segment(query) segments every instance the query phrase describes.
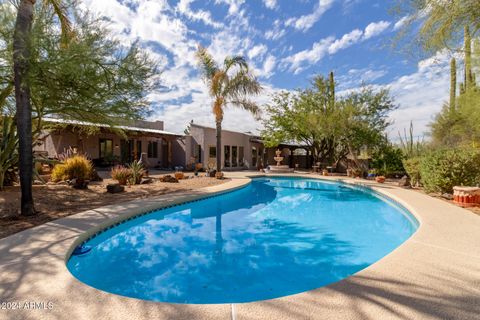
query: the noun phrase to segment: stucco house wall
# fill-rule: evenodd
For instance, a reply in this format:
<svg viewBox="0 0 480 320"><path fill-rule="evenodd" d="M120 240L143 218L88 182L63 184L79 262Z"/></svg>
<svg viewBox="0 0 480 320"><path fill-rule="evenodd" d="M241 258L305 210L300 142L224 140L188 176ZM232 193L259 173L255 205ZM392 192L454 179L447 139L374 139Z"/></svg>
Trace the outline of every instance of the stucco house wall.
<svg viewBox="0 0 480 320"><path fill-rule="evenodd" d="M222 146L221 151L222 170L256 169L259 163L263 163L263 144L259 142L251 142L254 136L250 134L226 130L222 130ZM216 166L216 158L210 155L210 148L216 148L216 129L195 124L191 124L189 138L191 136L190 147L187 146L195 160L196 163L202 163L203 167L207 168L209 164ZM225 166L225 146L229 146L231 157L233 152L233 147L237 147L237 165L229 167ZM257 162L254 166L252 162L252 148L255 147L257 151ZM240 158L240 147L243 147L243 158ZM187 157L187 163L191 159Z"/></svg>
<svg viewBox="0 0 480 320"><path fill-rule="evenodd" d="M70 149L76 148L80 152L85 153L95 162L100 159L100 139L107 139L112 141L112 155L121 161L122 155L122 141L131 141L133 147L137 154L132 156L127 150L123 150L124 154L127 153L129 157L138 159L140 154L145 153L148 166L169 168L180 165L184 165L184 156L178 148L177 140L181 137L172 133L160 133L154 130L163 130L164 125L162 121L149 122L147 121L136 121L131 124L138 127L126 127L124 130L126 137L118 135L107 128L101 128L97 134L88 135L78 130L76 125L69 125L59 128L50 130L46 130L42 133L38 142L34 148L35 152L47 154L49 157L54 158ZM148 148L149 142L157 142L157 157L148 157ZM151 129L155 132L142 132L143 129ZM137 142L141 142L141 149L137 149ZM176 151L181 155L174 154L174 146Z"/></svg>

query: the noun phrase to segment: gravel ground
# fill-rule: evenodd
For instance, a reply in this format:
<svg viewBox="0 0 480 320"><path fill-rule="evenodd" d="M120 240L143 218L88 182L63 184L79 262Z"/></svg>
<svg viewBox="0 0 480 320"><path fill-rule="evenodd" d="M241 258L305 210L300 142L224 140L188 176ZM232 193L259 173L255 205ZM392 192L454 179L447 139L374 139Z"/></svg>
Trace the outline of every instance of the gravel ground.
<svg viewBox="0 0 480 320"><path fill-rule="evenodd" d="M35 204L39 214L33 217L23 217L19 216L20 193L18 186L12 187L8 187L3 191L0 192L0 239L17 232L63 217L87 210L115 203L120 203L132 200L152 197L165 194L197 189L220 184L229 180L219 180L203 176L195 177L188 175L189 179L181 180L177 183L163 183L157 179L162 175L154 174L154 181L150 184L130 186L125 188L125 192L114 194L110 194L106 192L106 185L116 182L108 178L101 182L91 182L87 190L77 190L65 185L34 185L34 192Z"/></svg>

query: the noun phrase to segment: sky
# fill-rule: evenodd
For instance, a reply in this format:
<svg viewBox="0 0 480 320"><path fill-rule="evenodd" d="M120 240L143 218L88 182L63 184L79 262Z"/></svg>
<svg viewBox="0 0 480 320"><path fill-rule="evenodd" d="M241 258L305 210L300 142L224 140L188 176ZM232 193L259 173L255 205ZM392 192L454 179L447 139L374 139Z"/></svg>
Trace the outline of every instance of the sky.
<svg viewBox="0 0 480 320"><path fill-rule="evenodd" d="M416 136L422 136L435 115L441 108L449 93L449 57L447 52L439 52L433 56L422 60L416 59L402 50L392 48L391 44L403 22L402 17L391 14L392 1L373 0L249 0L83 0L83 5L95 15L107 17L113 34L126 44L136 41L158 62L162 71L161 88L149 94L153 109L152 119L165 121L165 130L182 133L189 121L214 127L214 118L211 111L211 99L198 71L195 55L198 45L205 46L220 64L227 55L244 55L264 88L261 95L255 98L259 104L268 103L272 95L282 90L292 90L308 87L313 76L334 71L337 83L337 92L341 93L357 88L362 83L389 88L398 108L389 115L393 123L388 129L388 135L394 139L413 121ZM227 108L222 126L226 129L244 132L259 132L263 125L247 112L236 108Z"/></svg>

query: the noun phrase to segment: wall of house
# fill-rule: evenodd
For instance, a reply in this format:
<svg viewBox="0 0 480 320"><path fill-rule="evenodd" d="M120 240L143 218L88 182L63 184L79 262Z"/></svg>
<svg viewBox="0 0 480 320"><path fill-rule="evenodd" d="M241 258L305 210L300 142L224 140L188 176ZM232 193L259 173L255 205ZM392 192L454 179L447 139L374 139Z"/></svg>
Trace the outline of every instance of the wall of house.
<svg viewBox="0 0 480 320"><path fill-rule="evenodd" d="M100 149L99 145L100 139L108 139L112 140L113 148L113 155L120 159L121 155L121 141L123 138L113 133L103 132L93 135L83 135L67 130L62 130L61 132L57 131L53 132L44 132L40 141L42 142L34 147L34 151L48 153L48 157L55 157L59 154L66 152L70 148L77 148L79 152L87 154L91 159L96 160L100 158ZM158 152L157 157L147 158L149 168L157 166L163 167L167 167L179 165L184 165L184 161L181 156L174 154L174 149L177 137L168 135L164 136L142 135L128 135L128 139L142 142L141 150L138 152L148 154L148 143L155 140L158 144ZM170 151L170 156L167 155ZM161 147L165 145L165 148Z"/></svg>
<svg viewBox="0 0 480 320"><path fill-rule="evenodd" d="M258 152L257 161L261 160L263 153L263 145L260 143L252 143L250 140L252 136L242 133L230 131L222 131L222 147L220 151L221 153L222 167L223 170L236 170L248 168L249 169L257 169L252 164L252 147L255 146ZM210 165L216 166L216 157L210 157L210 147L216 147L216 131L214 128L210 128L192 125L190 129L191 141L189 141L190 145L191 146L186 148L191 150L191 154L196 157L195 161L198 162L198 158L197 154L198 146L202 148L200 161L206 169ZM237 146L237 167L225 167L225 146ZM239 147L244 147L244 154L243 158L244 166L240 166L239 151ZM187 157L187 164L189 160Z"/></svg>

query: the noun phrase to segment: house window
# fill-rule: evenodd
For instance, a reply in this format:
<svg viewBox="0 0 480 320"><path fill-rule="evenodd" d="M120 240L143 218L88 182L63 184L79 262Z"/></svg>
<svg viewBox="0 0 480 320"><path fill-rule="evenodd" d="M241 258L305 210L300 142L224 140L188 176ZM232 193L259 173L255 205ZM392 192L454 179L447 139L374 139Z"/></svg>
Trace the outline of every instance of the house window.
<svg viewBox="0 0 480 320"><path fill-rule="evenodd" d="M148 158L158 158L158 142L156 141L149 141L148 144Z"/></svg>
<svg viewBox="0 0 480 320"><path fill-rule="evenodd" d="M210 146L209 149L209 158L216 158L216 147L212 146Z"/></svg>
<svg viewBox="0 0 480 320"><path fill-rule="evenodd" d="M237 167L238 165L237 157L238 155L238 147L236 146L232 146L232 167Z"/></svg>
<svg viewBox="0 0 480 320"><path fill-rule="evenodd" d="M109 139L99 139L99 158L103 159L105 158L112 157L113 155L113 140Z"/></svg>
<svg viewBox="0 0 480 320"><path fill-rule="evenodd" d="M257 151L256 147L252 147L252 166L255 167L257 166Z"/></svg>
<svg viewBox="0 0 480 320"><path fill-rule="evenodd" d="M241 146L239 148L239 153L238 158L239 162L239 166L242 167L244 166L244 148L245 147Z"/></svg>
<svg viewBox="0 0 480 320"><path fill-rule="evenodd" d="M225 162L224 166L227 167L231 167L230 156L231 158L230 147L229 145L225 145L224 148Z"/></svg>

